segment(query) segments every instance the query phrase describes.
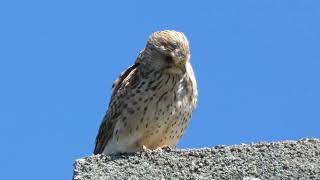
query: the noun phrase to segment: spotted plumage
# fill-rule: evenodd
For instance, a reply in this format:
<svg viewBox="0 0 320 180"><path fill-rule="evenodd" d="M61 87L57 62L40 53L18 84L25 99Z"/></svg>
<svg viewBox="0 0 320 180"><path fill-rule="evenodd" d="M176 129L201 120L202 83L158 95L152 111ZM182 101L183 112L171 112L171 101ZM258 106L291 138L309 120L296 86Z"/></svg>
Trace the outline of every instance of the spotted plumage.
<svg viewBox="0 0 320 180"><path fill-rule="evenodd" d="M169 30L154 32L150 37L144 50L142 50L134 64L121 74L114 84L108 110L100 126L95 145L94 154L108 154L124 152L132 152L141 151L145 149L155 149L163 147L169 147L174 148L181 137L187 126L197 102L197 86L193 71L190 62L190 53L188 41L183 33Z"/></svg>

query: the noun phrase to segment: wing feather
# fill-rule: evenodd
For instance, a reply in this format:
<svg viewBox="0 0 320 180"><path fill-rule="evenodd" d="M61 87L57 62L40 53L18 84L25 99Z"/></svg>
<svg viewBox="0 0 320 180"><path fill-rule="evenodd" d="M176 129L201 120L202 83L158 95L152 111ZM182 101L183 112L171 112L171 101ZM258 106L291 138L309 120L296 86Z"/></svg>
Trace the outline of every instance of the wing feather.
<svg viewBox="0 0 320 180"><path fill-rule="evenodd" d="M137 69L140 63L139 64L138 59L135 64L130 67L119 76L115 81L112 87L113 87L112 92L112 96L110 101L108 110L106 114L103 119L98 132L95 143L94 154L99 154L103 153L105 147L112 138L113 132L116 124L117 118L120 114L121 112L120 108L121 104L120 103L116 97L122 96L124 95L120 92L122 87L126 87L130 84L132 84L135 79L134 77L137 71Z"/></svg>

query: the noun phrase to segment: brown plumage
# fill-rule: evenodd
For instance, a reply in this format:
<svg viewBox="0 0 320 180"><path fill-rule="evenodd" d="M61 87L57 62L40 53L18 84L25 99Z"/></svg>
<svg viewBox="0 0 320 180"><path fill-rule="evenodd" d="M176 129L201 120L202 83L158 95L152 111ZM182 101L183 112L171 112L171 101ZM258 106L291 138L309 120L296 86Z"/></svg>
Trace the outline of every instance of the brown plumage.
<svg viewBox="0 0 320 180"><path fill-rule="evenodd" d="M107 154L123 152L130 152L141 151L145 149L154 149L166 146L174 148L186 128L197 101L197 87L196 82L190 62L190 52L188 42L183 33L179 32L166 30L153 33L149 39L145 49L139 55L134 64L121 74L115 82L113 86L112 96L109 104L109 108L100 126L95 145L94 154L98 154L102 153Z"/></svg>

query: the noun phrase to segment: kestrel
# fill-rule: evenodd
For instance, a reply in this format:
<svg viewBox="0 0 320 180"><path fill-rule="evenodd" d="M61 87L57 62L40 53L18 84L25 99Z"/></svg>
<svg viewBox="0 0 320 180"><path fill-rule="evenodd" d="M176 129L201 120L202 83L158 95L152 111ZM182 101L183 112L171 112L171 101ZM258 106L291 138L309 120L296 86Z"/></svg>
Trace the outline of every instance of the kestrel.
<svg viewBox="0 0 320 180"><path fill-rule="evenodd" d="M95 145L94 154L112 154L117 153L142 151L148 148L152 150L164 147L174 148L178 142L186 128L197 102L197 85L190 61L190 52L188 40L182 32L178 32L171 30L166 30L153 33L149 38L146 46L140 53L137 59L133 65L123 72L113 85L112 94L108 110L100 126Z"/></svg>

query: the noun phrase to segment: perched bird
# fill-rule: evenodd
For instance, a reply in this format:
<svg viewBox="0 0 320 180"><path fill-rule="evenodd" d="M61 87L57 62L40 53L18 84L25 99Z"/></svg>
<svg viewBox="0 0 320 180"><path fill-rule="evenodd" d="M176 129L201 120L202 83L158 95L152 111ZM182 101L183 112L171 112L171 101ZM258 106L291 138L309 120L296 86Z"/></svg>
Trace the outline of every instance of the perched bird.
<svg viewBox="0 0 320 180"><path fill-rule="evenodd" d="M149 38L146 46L140 53L137 59L133 65L123 72L113 85L112 96L110 101L108 110L100 126L95 145L94 154L112 154L117 153L142 151L148 149L152 150L165 147L174 148L178 142L186 128L197 102L197 85L190 61L190 51L188 41L183 33L170 30L166 30L153 33Z"/></svg>

